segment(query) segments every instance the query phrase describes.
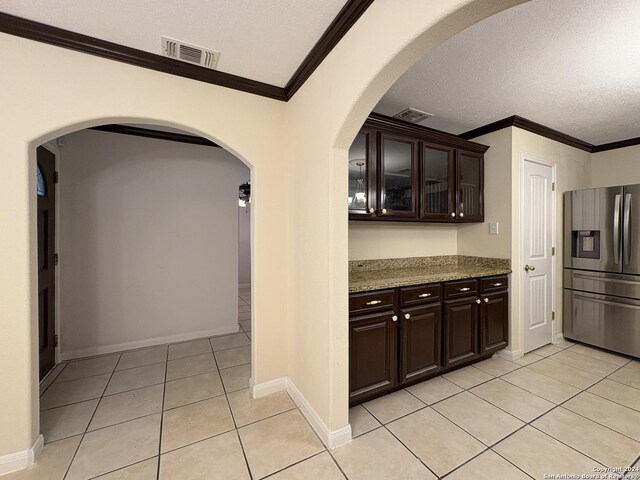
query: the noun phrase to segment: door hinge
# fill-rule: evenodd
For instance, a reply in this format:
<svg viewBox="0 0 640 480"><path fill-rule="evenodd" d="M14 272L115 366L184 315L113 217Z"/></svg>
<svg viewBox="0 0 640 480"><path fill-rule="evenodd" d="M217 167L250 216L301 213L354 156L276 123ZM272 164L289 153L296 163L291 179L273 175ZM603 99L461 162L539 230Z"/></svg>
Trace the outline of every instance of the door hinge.
<svg viewBox="0 0 640 480"><path fill-rule="evenodd" d="M56 253L54 255L54 265L58 265L59 263L59 255L60 254Z"/></svg>
<svg viewBox="0 0 640 480"><path fill-rule="evenodd" d="M57 347L59 343L59 338L58 334L55 334L54 337L54 347Z"/></svg>
<svg viewBox="0 0 640 480"><path fill-rule="evenodd" d="M54 183L57 184L59 183L59 172L55 171L57 172L54 172Z"/></svg>
<svg viewBox="0 0 640 480"><path fill-rule="evenodd" d="M551 255L554 256L555 256L555 247L552 247L551 250Z"/></svg>
<svg viewBox="0 0 640 480"><path fill-rule="evenodd" d="M555 182L552 182L551 187L552 185L552 191L555 191Z"/></svg>
<svg viewBox="0 0 640 480"><path fill-rule="evenodd" d="M552 311L552 316L551 314L552 321L555 320L555 311Z"/></svg>

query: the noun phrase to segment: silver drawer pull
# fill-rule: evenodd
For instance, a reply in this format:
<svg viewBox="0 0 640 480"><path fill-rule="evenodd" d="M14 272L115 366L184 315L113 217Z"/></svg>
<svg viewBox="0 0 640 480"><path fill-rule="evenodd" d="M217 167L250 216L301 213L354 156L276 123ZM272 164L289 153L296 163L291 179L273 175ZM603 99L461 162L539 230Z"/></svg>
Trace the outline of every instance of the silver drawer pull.
<svg viewBox="0 0 640 480"><path fill-rule="evenodd" d="M382 303L382 300L372 300L368 302L366 302L367 307L368 306L375 305Z"/></svg>
<svg viewBox="0 0 640 480"><path fill-rule="evenodd" d="M471 290L471 288L469 287L464 287L462 288L458 288L459 292L465 292Z"/></svg>
<svg viewBox="0 0 640 480"><path fill-rule="evenodd" d="M417 296L420 298L426 298L431 296L433 294L429 293L424 293Z"/></svg>
<svg viewBox="0 0 640 480"><path fill-rule="evenodd" d="M492 286L494 287L498 287L503 285L503 283L499 282L497 283L493 283Z"/></svg>

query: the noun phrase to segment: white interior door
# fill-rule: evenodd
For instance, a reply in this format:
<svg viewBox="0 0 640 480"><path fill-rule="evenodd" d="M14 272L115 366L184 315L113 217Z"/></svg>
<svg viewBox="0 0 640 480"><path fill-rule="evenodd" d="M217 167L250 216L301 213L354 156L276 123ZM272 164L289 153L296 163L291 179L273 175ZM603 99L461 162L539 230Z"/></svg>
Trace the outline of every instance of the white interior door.
<svg viewBox="0 0 640 480"><path fill-rule="evenodd" d="M528 352L552 342L552 314L553 268L552 254L553 240L553 167L525 159L523 164L521 257L524 270L522 286L524 353Z"/></svg>

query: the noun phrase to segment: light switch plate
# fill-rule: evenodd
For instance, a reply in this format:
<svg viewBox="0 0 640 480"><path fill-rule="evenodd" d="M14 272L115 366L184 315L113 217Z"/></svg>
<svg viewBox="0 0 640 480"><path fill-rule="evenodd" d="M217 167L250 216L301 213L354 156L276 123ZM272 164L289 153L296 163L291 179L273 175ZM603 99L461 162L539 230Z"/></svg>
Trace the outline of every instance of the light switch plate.
<svg viewBox="0 0 640 480"><path fill-rule="evenodd" d="M498 222L489 222L489 234L492 235L498 235Z"/></svg>

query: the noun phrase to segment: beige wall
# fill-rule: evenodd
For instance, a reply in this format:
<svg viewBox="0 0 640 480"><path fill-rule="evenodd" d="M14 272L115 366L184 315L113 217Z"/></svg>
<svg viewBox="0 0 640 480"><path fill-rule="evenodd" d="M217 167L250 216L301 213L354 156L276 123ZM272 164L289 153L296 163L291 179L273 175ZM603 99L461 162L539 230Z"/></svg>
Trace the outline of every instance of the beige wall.
<svg viewBox="0 0 640 480"><path fill-rule="evenodd" d="M63 261L59 266L59 299L60 355L63 360L185 339L228 333L237 331L238 229L237 186L248 178L249 170L242 162L224 149L89 130L83 130L65 137L65 146L60 149L59 172L64 181L58 185L58 222L59 252Z"/></svg>
<svg viewBox="0 0 640 480"><path fill-rule="evenodd" d="M347 264L348 260L347 183L347 149L369 112L394 81L429 50L463 29L520 1L516 0L444 0L436 3L419 0L378 0L367 10L289 103L283 103L233 90L155 72L1 34L0 63L5 74L0 77L0 101L3 124L0 158L9 163L0 178L0 224L6 226L0 235L0 260L5 274L0 279L0 320L4 329L0 342L0 384L4 386L0 402L0 456L32 447L38 433L36 302L35 215L34 146L53 137L95 124L120 122L155 123L186 129L216 141L252 166L252 229L253 379L257 384L288 375L304 398L315 422L323 423L331 430L348 428ZM301 208L299 192L314 200L313 209Z"/></svg>
<svg viewBox="0 0 640 480"><path fill-rule="evenodd" d="M439 255L456 255L458 250L458 234L456 225L442 225L426 224L367 222L350 221L348 226L349 260L392 258Z"/></svg>
<svg viewBox="0 0 640 480"><path fill-rule="evenodd" d="M591 154L591 187L601 187L619 185L637 184L640 183L640 145L618 149L597 153Z"/></svg>
<svg viewBox="0 0 640 480"><path fill-rule="evenodd" d="M512 213L511 206L512 144L513 128L509 127L474 139L472 140L490 147L485 154L484 171L484 199L485 219L483 223L463 225L458 226L458 253L462 255L481 256L500 258L511 258ZM498 222L498 235L489 235L489 222Z"/></svg>

